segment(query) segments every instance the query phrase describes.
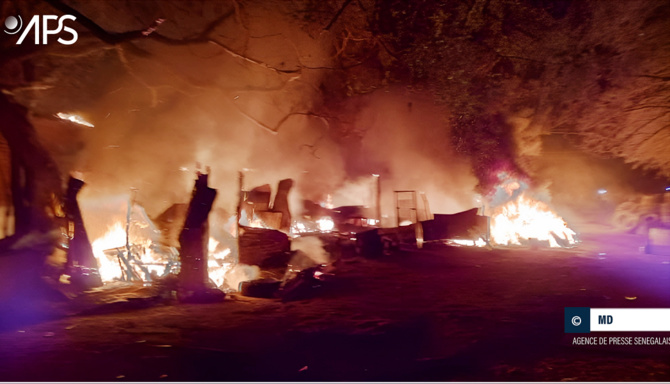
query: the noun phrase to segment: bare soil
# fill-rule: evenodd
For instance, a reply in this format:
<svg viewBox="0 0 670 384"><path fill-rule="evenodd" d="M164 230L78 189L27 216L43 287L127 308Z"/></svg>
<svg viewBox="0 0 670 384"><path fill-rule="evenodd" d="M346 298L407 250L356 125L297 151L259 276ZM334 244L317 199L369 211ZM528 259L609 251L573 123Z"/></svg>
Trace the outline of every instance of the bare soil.
<svg viewBox="0 0 670 384"><path fill-rule="evenodd" d="M232 294L222 303L206 304L161 303L141 309L125 307L84 315L73 315L54 309L52 321L45 317L33 325L16 324L0 333L0 381L154 381L165 380L192 381L375 380L548 381L670 381L670 346L584 346L572 344L574 335L563 333L563 307L629 308L670 307L670 257L643 254L644 236L592 232L583 235L580 247L568 250L530 249L482 249L443 247L401 251L384 259L346 258L337 263L336 280L313 299L284 303L276 299L258 299ZM650 336L645 333L615 335Z"/></svg>

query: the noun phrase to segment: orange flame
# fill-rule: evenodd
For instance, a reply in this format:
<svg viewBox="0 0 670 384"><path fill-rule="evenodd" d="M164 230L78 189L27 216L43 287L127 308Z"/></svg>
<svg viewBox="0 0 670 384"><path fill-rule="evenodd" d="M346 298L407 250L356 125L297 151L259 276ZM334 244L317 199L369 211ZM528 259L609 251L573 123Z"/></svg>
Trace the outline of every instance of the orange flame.
<svg viewBox="0 0 670 384"><path fill-rule="evenodd" d="M118 256L113 252L107 251L116 248L126 249L126 233L124 224L116 221L103 236L92 242L93 253L98 263L99 272L103 282L110 282L121 279L123 275L122 267L125 271L127 265L121 263ZM150 273L155 272L160 276L164 273L166 261L165 256L151 250L152 240L147 238L131 238L135 258L139 259L140 263L135 262L130 263L134 275L146 281L150 279L140 267L140 265ZM208 270L210 278L219 288L224 284L225 276L233 267L233 263L224 260L231 252L230 248L222 246L215 238L210 237L208 248Z"/></svg>
<svg viewBox="0 0 670 384"><path fill-rule="evenodd" d="M92 242L93 253L97 260L99 268L99 272L103 282L108 282L121 279L122 275L122 265L117 255L112 252L104 252L107 250L126 247L126 234L124 226L121 222L115 222L102 237L97 239ZM130 262L132 273L136 276L142 277L145 280L149 280L149 276L145 276L154 272L160 275L163 273L165 263L162 256L154 252L151 248L152 243L151 239L133 239L131 244L136 251L135 257L138 258L140 263L134 262ZM124 264L123 269L128 268ZM140 264L144 269L140 268Z"/></svg>
<svg viewBox="0 0 670 384"><path fill-rule="evenodd" d="M494 243L502 245L520 245L523 240L535 239L549 242L550 247L558 247L576 244L575 232L569 228L564 220L552 211L548 205L540 201L527 197L522 192L517 199L509 202L496 209L491 218L491 238Z"/></svg>

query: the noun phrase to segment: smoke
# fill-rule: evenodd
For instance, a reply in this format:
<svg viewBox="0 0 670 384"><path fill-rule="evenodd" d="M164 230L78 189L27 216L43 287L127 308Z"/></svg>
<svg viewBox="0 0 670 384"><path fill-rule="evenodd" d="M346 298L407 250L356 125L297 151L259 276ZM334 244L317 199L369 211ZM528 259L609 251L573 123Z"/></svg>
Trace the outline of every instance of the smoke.
<svg viewBox="0 0 670 384"><path fill-rule="evenodd" d="M232 18L219 29L242 36L251 32L259 37L236 38L225 42L238 44L229 47L251 59L233 55L218 45L205 43L182 46L166 46L150 41L141 44L146 55L137 55L118 47L116 55L104 58L108 64L94 63L95 77L112 79L99 91L102 95L85 114L96 126L86 133L84 149L78 155L72 170L83 172L88 185L82 192L82 198L123 194L137 188L137 200L153 217L174 203L184 203L190 198L196 161L211 167L210 184L219 191L215 205L232 213L238 200L238 172L244 171L244 189L267 183L274 185L283 178L305 179L317 183L323 178L343 178L341 162L336 149L324 134L328 127L321 119L301 114L310 110L313 102L319 100L317 87L322 72L305 70L293 73L299 65L325 65L330 60L323 41L310 37L277 12L249 7L244 10L251 16L242 26ZM300 200L294 192L290 197L293 203ZM319 142L318 155L312 148Z"/></svg>
<svg viewBox="0 0 670 384"><path fill-rule="evenodd" d="M300 238L293 239L291 243L291 251L299 251L317 265L330 263L330 255L323 247L322 241L317 237L298 237ZM296 257L291 262L291 264L296 265Z"/></svg>
<svg viewBox="0 0 670 384"><path fill-rule="evenodd" d="M360 146L350 152L349 173L362 175L361 179L373 181L372 174L380 174L382 194L382 211L392 214L395 210L393 191L402 190L414 190L418 192L425 192L431 210L435 213L452 213L473 207L473 191L477 181L471 171L470 162L457 154L451 145L451 134L445 118L445 111L433 103L430 96L404 92L398 89L371 95L357 117L356 125L365 131Z"/></svg>
<svg viewBox="0 0 670 384"><path fill-rule="evenodd" d="M457 156L450 146L442 111L425 98L396 91L366 96L354 123L365 132L356 148L343 144L321 119L299 115L288 118L275 134L253 122L245 114L265 122L287 114L260 106L275 96L253 95L236 92L226 101L218 91L207 90L190 98L175 92L162 105L136 110L120 110L119 105L127 104L121 91L108 95L98 109L107 113L91 132L84 151L79 157L78 170L84 172L88 186L82 192L83 197L116 195L137 188L137 200L153 217L174 203L187 202L192 186L196 161L211 167L210 185L219 190L215 205L232 213L237 205L239 172L243 172L245 190L269 182L275 189L277 181L291 177L298 182L289 197L293 213L299 213L301 198L323 202L330 193L335 205L374 205L376 183L373 173L381 176L383 212L394 213L393 190L413 190L425 192L432 210L439 213L449 213L473 207L472 192L476 183L466 160ZM319 97L312 91L299 87L282 89L281 94L305 100Z"/></svg>
<svg viewBox="0 0 670 384"><path fill-rule="evenodd" d="M225 276L225 283L230 289L238 290L239 286L241 282L256 280L260 277L260 269L257 265L236 264Z"/></svg>
<svg viewBox="0 0 670 384"><path fill-rule="evenodd" d="M241 17L230 16L212 34L218 43L204 42L168 45L149 39L137 41L134 50L123 44L74 58L61 58L66 63L76 63L81 76L57 72L62 81L59 93L48 94L39 104L45 111L50 103L63 109L53 112L78 112L96 127L81 131L82 147L61 156L63 172L81 171L87 184L80 194L82 201L101 201L135 193L135 201L153 218L175 203L188 203L192 189L196 161L211 168L210 185L218 190L214 208L234 213L238 197L239 172L243 173L243 189L267 183L275 188L280 179L291 178L297 182L288 197L293 214L300 213L302 198L323 202L330 193L335 205L375 205L375 174L380 174L382 210L387 217L395 214L393 190L414 190L424 192L432 212L450 213L473 207L472 192L476 183L467 160L457 156L451 145L444 110L434 105L431 97L396 89L340 100L328 119L313 112L325 104L321 86L331 72L312 68L325 68L332 64L333 37L326 34L311 36L280 10L269 10L261 5L245 4ZM157 33L177 39L193 35L210 21L170 14L182 12L166 3L160 11L165 15L154 15L151 7L138 7L133 21L112 6L81 3L81 11L111 30L139 29L159 16L167 18ZM346 137L336 121L343 121L357 133ZM99 227L105 227L123 215L101 217ZM83 209L89 223L98 208L87 204ZM219 15L223 11L209 8L203 15ZM80 104L68 106L67 100L75 100Z"/></svg>
<svg viewBox="0 0 670 384"><path fill-rule="evenodd" d="M547 137L543 144L545 149L542 157L536 158L536 180L548 186L551 191L553 204L567 221L607 223L617 205L630 199L638 197L642 194L657 194L663 192L664 181L642 171L633 169L620 159L605 159L584 153L571 145L566 140L556 137Z"/></svg>
<svg viewBox="0 0 670 384"><path fill-rule="evenodd" d="M79 199L83 219L86 226L88 236L92 240L101 237L111 229L111 225L115 223L121 223L124 229L128 220L128 209L131 204L131 195L115 195L102 198L95 198ZM129 231L130 242L138 240L150 240L156 244L160 237L160 233L142 207L132 203L132 208L130 212Z"/></svg>
<svg viewBox="0 0 670 384"><path fill-rule="evenodd" d="M371 175L361 177L355 180L347 180L331 194L332 203L334 207L349 205L353 205L374 206L375 203L376 189L377 182L375 177Z"/></svg>

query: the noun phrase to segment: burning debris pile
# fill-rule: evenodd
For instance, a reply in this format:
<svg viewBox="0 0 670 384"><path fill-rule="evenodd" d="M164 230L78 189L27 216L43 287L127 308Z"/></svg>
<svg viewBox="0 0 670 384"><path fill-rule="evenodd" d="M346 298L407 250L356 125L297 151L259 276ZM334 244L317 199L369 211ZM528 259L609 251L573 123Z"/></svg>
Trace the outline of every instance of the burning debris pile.
<svg viewBox="0 0 670 384"><path fill-rule="evenodd" d="M104 234L92 240L93 253L97 261L100 275L105 283L118 281L150 283L158 279L180 274L183 264L183 257L179 251L182 227L189 225L186 221L190 206L183 204L174 204L154 220L150 219L143 208L127 196L121 196L114 199L108 199L107 206L100 206L98 201L92 201L85 204L91 219L91 223L98 224L106 220L112 220ZM224 288L225 275L235 268L237 254L235 238L226 227L233 226L218 219L222 212L215 212L212 221L218 225L207 238L206 244L203 248L207 255L206 266L208 277L216 287ZM118 214L123 205L127 205L127 211L124 218Z"/></svg>
<svg viewBox="0 0 670 384"><path fill-rule="evenodd" d="M303 279L305 274L298 274L302 269L316 267L322 264L303 261L310 260L303 252L292 248L292 244L298 245L301 241L292 242L289 237L296 239L299 235L289 230L296 227L296 220L291 226L291 216L288 207L288 194L293 184L291 178L280 181L273 201L271 203L272 189L268 184L247 191L241 189L238 213L231 215L220 209L200 212L198 221L206 226L193 232L200 225L193 220L194 211L212 204L216 192L209 193L205 202L195 202L203 191L215 191L207 188L207 174L198 173L191 204L174 204L153 220L148 216L143 208L130 196L119 196L102 201L94 200L84 202L84 210L87 215L87 222L95 235L91 242L93 254L103 283L121 282L149 284L177 276L182 282L187 281L202 287L217 288L226 292L237 291L245 287L244 282L271 282L278 287L281 282L299 278ZM308 222L309 227L324 226L321 218ZM327 227L318 233L327 233L334 228ZM207 239L204 246L200 246L200 238ZM297 255L302 255L303 262L296 262ZM66 283L69 276L63 275L60 280ZM206 256L202 260L197 256L201 252ZM328 257L318 257L325 263ZM103 232L97 227L105 227Z"/></svg>
<svg viewBox="0 0 670 384"><path fill-rule="evenodd" d="M335 231L342 233L355 233L367 229L377 227L380 221L375 218L376 215L371 208L358 205L333 207L332 202L329 204L330 195L328 195L327 203L318 204L308 200L303 200L303 205L304 213L301 219L295 223L293 230L296 235L308 233L327 233Z"/></svg>
<svg viewBox="0 0 670 384"><path fill-rule="evenodd" d="M491 241L496 244L505 246L512 245L526 245L536 241L546 243L551 247L568 247L573 246L577 243L576 234L572 229L568 228L567 223L560 217L545 203L530 196L527 184L510 177L504 173L498 176L500 182L489 204L489 209L491 218L490 229Z"/></svg>
<svg viewBox="0 0 670 384"><path fill-rule="evenodd" d="M144 281L149 282L159 277L163 277L170 273L178 272L180 264L176 248L161 244L159 240L160 232L146 213L142 207L131 202L128 208L128 214L125 222L115 221L103 236L92 241L93 254L98 262L100 274L103 282L120 281Z"/></svg>
<svg viewBox="0 0 670 384"><path fill-rule="evenodd" d="M220 209L211 210L217 191L207 186L207 174L198 173L191 204L174 204L153 221L133 198L128 196L119 197L114 204L117 213L111 214L92 203L84 203L85 211L94 212L100 225L100 217L112 218L103 234L96 236L91 243L102 283L118 281L147 284L176 278L182 288L187 287L191 298L199 292L241 291L245 295L260 297L278 297L289 300L306 296L332 278L331 257L324 249L323 239L329 239L342 251L349 243L355 254L370 257L386 254L404 244L419 250L426 244L437 243L455 246L504 246L545 244L549 247L570 247L576 244L575 232L545 203L530 196L527 184L503 174L499 176L500 184L485 206L453 214L432 214L425 197L423 211L417 207L415 198L412 207L402 207L417 213L401 223L398 207L398 227L380 228L380 207L350 206L334 207L330 199L320 204L304 200L302 214L292 218L287 198L294 182L290 179L280 180L273 200L272 188L267 184L248 190L243 189L241 176L238 211L231 215Z"/></svg>

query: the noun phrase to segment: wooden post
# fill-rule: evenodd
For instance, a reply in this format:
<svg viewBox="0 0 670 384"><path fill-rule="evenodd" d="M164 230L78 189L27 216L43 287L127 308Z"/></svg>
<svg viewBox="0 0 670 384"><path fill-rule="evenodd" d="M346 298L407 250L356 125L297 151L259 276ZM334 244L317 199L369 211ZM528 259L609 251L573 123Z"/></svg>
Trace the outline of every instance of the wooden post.
<svg viewBox="0 0 670 384"><path fill-rule="evenodd" d="M376 214L377 224L380 228L381 226L382 221L381 210L381 185L380 176L381 175L377 174L372 175L376 178L376 203L375 201L376 209Z"/></svg>
<svg viewBox="0 0 670 384"><path fill-rule="evenodd" d="M132 188L131 193L129 197L126 220L125 242L126 254L126 260L128 261L132 260L131 248L129 235L131 220L133 204L134 204L136 189ZM126 262L127 268L125 273L127 281L131 281L134 279L135 275L134 271L128 262Z"/></svg>
<svg viewBox="0 0 670 384"><path fill-rule="evenodd" d="M244 196L243 186L244 180L244 175L241 170L238 175L239 176L238 181L238 202L236 212L236 236L238 244L238 251L239 249L240 225L241 212Z"/></svg>

